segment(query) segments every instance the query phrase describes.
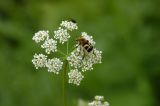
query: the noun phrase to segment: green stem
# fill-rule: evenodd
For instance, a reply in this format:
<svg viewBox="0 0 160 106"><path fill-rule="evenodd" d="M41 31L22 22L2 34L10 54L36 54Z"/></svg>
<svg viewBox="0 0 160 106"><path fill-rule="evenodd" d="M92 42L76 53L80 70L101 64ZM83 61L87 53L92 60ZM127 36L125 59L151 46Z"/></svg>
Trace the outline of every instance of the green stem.
<svg viewBox="0 0 160 106"><path fill-rule="evenodd" d="M63 90L62 88L63 92L63 106L67 106L67 94L66 90L67 86L67 74L66 76L67 71L68 61L66 59L64 63L63 77Z"/></svg>
<svg viewBox="0 0 160 106"><path fill-rule="evenodd" d="M67 54L68 56L69 46L69 39L67 42Z"/></svg>
<svg viewBox="0 0 160 106"><path fill-rule="evenodd" d="M58 52L64 56L66 56L66 54L59 50L56 51Z"/></svg>

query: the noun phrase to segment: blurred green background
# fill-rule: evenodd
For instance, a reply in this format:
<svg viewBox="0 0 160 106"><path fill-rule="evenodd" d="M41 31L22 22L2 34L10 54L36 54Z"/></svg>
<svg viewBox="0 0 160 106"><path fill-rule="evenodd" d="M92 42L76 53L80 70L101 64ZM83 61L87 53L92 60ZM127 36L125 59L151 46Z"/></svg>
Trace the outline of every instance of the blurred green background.
<svg viewBox="0 0 160 106"><path fill-rule="evenodd" d="M67 91L68 97L68 102L69 106L79 106L76 104L84 104L80 102L87 102L93 100L95 95L104 95L106 99L110 104L112 106L160 106L160 13L159 0L78 0L80 1L72 0L0 0L0 106L62 106L62 86L61 75L58 76L48 72L44 69L36 70L31 62L34 53L44 53L44 50L41 50L39 45L35 44L31 37L39 30L48 30L52 32L56 30L62 20L71 19L69 18L75 19L78 23L79 29L77 33L78 35L82 31L86 31L88 34L93 35L97 44L96 46L98 49L103 51L103 64L95 65L93 71L89 71L85 73L85 77L80 86L68 85ZM73 39L75 34L73 34Z"/></svg>

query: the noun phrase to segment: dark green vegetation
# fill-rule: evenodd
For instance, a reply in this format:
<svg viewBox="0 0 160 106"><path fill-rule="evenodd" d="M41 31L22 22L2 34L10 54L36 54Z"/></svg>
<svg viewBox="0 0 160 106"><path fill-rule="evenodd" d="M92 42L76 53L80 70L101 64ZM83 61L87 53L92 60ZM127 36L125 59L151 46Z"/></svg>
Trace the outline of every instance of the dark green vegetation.
<svg viewBox="0 0 160 106"><path fill-rule="evenodd" d="M86 101L92 100L95 95L104 95L106 99L110 102L111 106L160 106L160 35L160 15L159 0L81 0L77 1L71 0L6 0L0 0L0 106L61 106L62 98L62 81L61 74L58 76L47 72L47 69L41 69L37 71L34 67L31 62L32 57L35 52L40 53L45 51L39 48L41 47L32 41L32 37L37 30L47 29L53 33L61 21L72 18L78 22L79 30L72 34L73 38L82 31L85 31L89 34L93 35L97 45L96 45L98 49L103 51L103 57L102 64L94 66L94 70L86 72L84 79L79 87L71 85L68 86L68 102L69 106L76 106L78 99L82 99Z"/></svg>

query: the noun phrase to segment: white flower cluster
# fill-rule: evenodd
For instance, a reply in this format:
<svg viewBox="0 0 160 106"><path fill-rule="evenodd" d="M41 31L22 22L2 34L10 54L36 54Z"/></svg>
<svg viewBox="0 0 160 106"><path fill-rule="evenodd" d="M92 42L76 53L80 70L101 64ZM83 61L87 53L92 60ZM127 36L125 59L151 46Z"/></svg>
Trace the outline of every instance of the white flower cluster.
<svg viewBox="0 0 160 106"><path fill-rule="evenodd" d="M47 68L48 66L48 72L54 72L55 74L59 74L59 72L62 68L63 62L61 62L61 60L57 58L52 58L54 59L48 59L46 66Z"/></svg>
<svg viewBox="0 0 160 106"><path fill-rule="evenodd" d="M102 55L102 51L100 51L95 48L93 49L91 53L85 53L84 48L80 45L69 55L71 56L68 56L67 60L68 60L70 65L72 66L70 67L76 68L80 68L83 70L81 71L91 70L94 68L92 67L94 64L101 63L102 56L100 55ZM90 39L87 39L94 44L95 44L95 43L92 38L92 36L88 36L86 37Z"/></svg>
<svg viewBox="0 0 160 106"><path fill-rule="evenodd" d="M47 54L50 54L50 52L56 52L57 50L57 41L53 40L55 39L50 39L49 36L49 31L46 31L42 30L44 31L39 31L36 33L35 34L32 39L37 43L41 43L39 42L44 41L44 43L40 46L45 49L47 50L45 50Z"/></svg>
<svg viewBox="0 0 160 106"><path fill-rule="evenodd" d="M77 70L79 69L74 69L70 70L70 72L68 73L69 79L69 83L74 83L72 84L80 85L81 80L85 77L81 74L82 73Z"/></svg>
<svg viewBox="0 0 160 106"><path fill-rule="evenodd" d="M84 77L81 72L84 72L88 70L93 70L93 65L99 63L101 63L102 56L102 52L93 47L96 45L94 44L96 44L92 36L88 35L86 32L82 32L81 34L81 38L83 38L88 42L88 46L90 46L91 51L89 52L82 46L84 45L77 44L75 50L74 50L68 55L68 53L64 55L68 56L66 58L68 63L69 63L70 67L71 68L69 73L68 74L69 79L68 82L79 86L81 81ZM49 31L44 31L44 30L36 32L32 39L37 43L39 43L43 41L43 43L40 47L46 50L44 51L48 54L53 53L58 51L57 45L59 40L59 43L63 44L68 41L69 38L71 37L69 33L71 31L78 29L77 23L76 23L73 21L62 21L58 30L56 30L55 29L53 38L50 38L49 33ZM52 72L58 75L63 66L63 62L58 58L47 59L47 58L48 57L43 54L35 54L33 59L32 61L34 65L36 68L37 69L40 67L44 67L48 68L48 72Z"/></svg>
<svg viewBox="0 0 160 106"><path fill-rule="evenodd" d="M88 106L109 106L109 103L106 101L104 101L104 97L102 96L95 96L95 100L89 103L88 102Z"/></svg>
<svg viewBox="0 0 160 106"><path fill-rule="evenodd" d="M49 68L48 69L48 72L54 72L56 74L60 73L59 72L62 68L63 62L61 62L61 60L57 58L49 59L47 61L47 56L43 54L35 54L33 60L32 58L32 62L36 68L37 70L40 66L40 68L45 67Z"/></svg>
<svg viewBox="0 0 160 106"><path fill-rule="evenodd" d="M61 21L63 22L59 25L62 26L57 29L59 30L54 31L54 35L55 33L54 38L59 40L59 42L63 44L63 43L67 42L70 37L69 32L68 34L68 30L71 31L78 29L77 23L75 23L71 21Z"/></svg>
<svg viewBox="0 0 160 106"><path fill-rule="evenodd" d="M60 26L59 29L56 31L54 31L54 35L55 33L54 37L55 39L59 39L59 42L63 44L65 42L67 42L70 37L69 32L68 34L67 29L62 29Z"/></svg>
<svg viewBox="0 0 160 106"><path fill-rule="evenodd" d="M83 32L82 31L81 36L90 42L93 47L95 44L96 44L94 40L93 41L93 37L89 35L85 32Z"/></svg>
<svg viewBox="0 0 160 106"><path fill-rule="evenodd" d="M99 63L101 63L102 55L102 51L100 51L95 48L93 48L92 52L88 53L85 53L87 52L83 49L85 48L80 45L77 45L77 48L71 52L71 53L67 58L72 69L76 69L78 72L78 69L82 71L83 72L87 71L88 70L93 70L93 65ZM83 32L81 36L87 40L89 41L92 46L95 45L95 41L93 41L93 37L88 35L86 32ZM80 81L83 79L78 79L78 78L79 77L75 77L77 78L75 81ZM77 82L79 83L81 82Z"/></svg>
<svg viewBox="0 0 160 106"><path fill-rule="evenodd" d="M32 62L35 66L37 70L39 67L46 67L47 58L48 57L42 54L35 54L33 60L32 58Z"/></svg>
<svg viewBox="0 0 160 106"><path fill-rule="evenodd" d="M35 34L32 39L37 43L38 43L45 40L45 39L49 37L49 33L48 35L49 31L47 31L41 30L43 31L39 31L36 33Z"/></svg>
<svg viewBox="0 0 160 106"><path fill-rule="evenodd" d="M82 70L83 72L89 70L93 70L93 65L99 63L101 63L102 56L100 55L102 55L102 51L98 51L98 50L94 48L93 51L94 52L90 54L85 57L82 61Z"/></svg>
<svg viewBox="0 0 160 106"><path fill-rule="evenodd" d="M45 49L45 52L48 54L50 54L52 51L53 53L58 51L57 48L57 41L55 40L59 40L62 45L65 41L66 43L70 37L69 32L68 34L68 30L71 31L78 28L76 23L74 23L70 21L62 21L62 23L60 25L59 29L55 31L54 32L55 36L54 34L54 39L50 38L49 33L49 31L44 31L46 30L39 31L36 33L35 34L32 39L33 40L37 43L39 43L43 41L43 45L42 43L41 48ZM43 54L35 54L32 60L32 62L36 68L37 70L40 66L40 68L45 67L49 68L48 69L48 72L52 72L56 74L59 74L59 72L62 68L63 64L63 62L58 58L47 59L47 56ZM64 28L61 28L62 27Z"/></svg>
<svg viewBox="0 0 160 106"><path fill-rule="evenodd" d="M52 39L49 39L45 40L46 41L42 44L44 45L41 45L41 47L47 49L45 50L47 54L50 54L50 52L56 52L57 50L57 41L56 41Z"/></svg>
<svg viewBox="0 0 160 106"><path fill-rule="evenodd" d="M76 69L81 67L82 63L82 58L81 54L80 47L78 47L73 51L72 51L70 56L67 57L67 59L69 62L70 66L76 68Z"/></svg>
<svg viewBox="0 0 160 106"><path fill-rule="evenodd" d="M77 29L78 29L77 23L70 21L61 21L63 22L59 25L63 27L64 27L69 30L71 31Z"/></svg>

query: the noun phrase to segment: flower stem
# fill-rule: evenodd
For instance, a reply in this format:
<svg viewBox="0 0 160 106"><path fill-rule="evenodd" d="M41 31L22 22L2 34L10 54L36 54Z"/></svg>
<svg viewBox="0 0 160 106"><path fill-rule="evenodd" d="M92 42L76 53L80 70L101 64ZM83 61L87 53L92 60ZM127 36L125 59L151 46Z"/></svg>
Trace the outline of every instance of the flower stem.
<svg viewBox="0 0 160 106"><path fill-rule="evenodd" d="M56 51L58 52L64 56L66 56L66 54L59 50Z"/></svg>
<svg viewBox="0 0 160 106"><path fill-rule="evenodd" d="M67 71L68 61L66 59L64 63L63 77L63 85L62 89L63 97L63 106L67 106L67 94L66 90L67 86L67 74L66 76Z"/></svg>
<svg viewBox="0 0 160 106"><path fill-rule="evenodd" d="M67 42L67 54L68 56L69 46L69 39Z"/></svg>

